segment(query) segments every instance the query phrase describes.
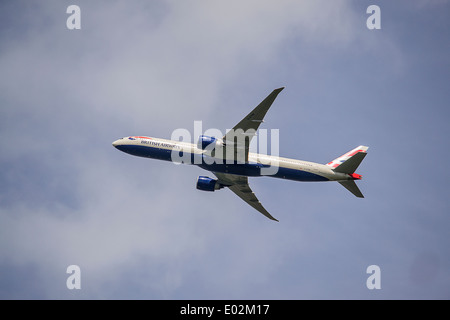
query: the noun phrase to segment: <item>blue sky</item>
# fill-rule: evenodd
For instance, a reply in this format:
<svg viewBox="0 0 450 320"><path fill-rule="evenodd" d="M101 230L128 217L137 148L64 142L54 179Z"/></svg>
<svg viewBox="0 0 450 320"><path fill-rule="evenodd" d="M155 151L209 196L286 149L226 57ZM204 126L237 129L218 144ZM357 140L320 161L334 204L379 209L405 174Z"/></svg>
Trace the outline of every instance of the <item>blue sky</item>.
<svg viewBox="0 0 450 320"><path fill-rule="evenodd" d="M0 228L0 298L5 299L407 299L450 299L450 284L448 172L449 103L450 47L449 1L160 1L3 1L0 5ZM358 184L367 198L358 199L336 183L299 183L266 178L250 179L250 185L269 212L281 221L277 224L263 217L226 189L211 194L194 189L197 176L208 174L200 168L132 157L115 150L110 142L127 135L144 135L169 138L175 128L193 129L194 121L203 120L203 128L229 129L275 88L286 86L268 113L263 128L280 130L280 156L325 163L361 144L371 147L358 172L365 178ZM81 30L66 29L66 8L73 3L81 7ZM66 268L74 264L81 268L81 290L66 289ZM366 8L373 3L381 8L381 30L368 30ZM381 290L368 290L366 267L377 264L381 271Z"/></svg>

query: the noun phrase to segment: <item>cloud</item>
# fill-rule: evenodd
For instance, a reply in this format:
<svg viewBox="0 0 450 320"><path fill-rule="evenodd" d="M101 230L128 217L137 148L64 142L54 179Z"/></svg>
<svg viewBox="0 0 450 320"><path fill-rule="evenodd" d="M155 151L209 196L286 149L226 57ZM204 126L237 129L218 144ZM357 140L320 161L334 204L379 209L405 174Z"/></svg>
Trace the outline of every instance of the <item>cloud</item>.
<svg viewBox="0 0 450 320"><path fill-rule="evenodd" d="M205 120L204 129L210 125L231 126L276 85L287 85L293 89L278 101L291 108L287 117L285 108L269 114L275 126L280 119L287 134L282 135L294 157L299 155L301 144L316 146L330 138L328 130L314 136L314 130L322 131L313 120L327 121L323 115L335 111L341 137L371 126L361 123L343 127L346 120L339 112L361 117L354 104L340 107L338 112L308 99L307 90L317 96L332 97L353 79L345 78L364 66L362 56L366 55L378 66L389 65L378 72L388 78L398 64L398 75L409 71L400 65L405 53L392 38L365 34L365 11L357 12L349 1L137 1L79 2L82 18L82 30L69 32L65 25L67 3L46 2L30 5L24 2L2 4L2 47L0 51L0 136L0 163L4 169L0 174L0 258L2 298L260 298L335 297L345 283L335 275L343 273L350 289L364 282L365 263L374 256L384 258L382 248L389 247L393 237L389 235L379 248L361 233L380 239L361 214L359 206L349 208L340 186L306 186L283 181L256 180L252 186L260 198L282 222L274 224L258 214L227 190L210 194L195 191L195 178L205 172L197 168L130 157L115 150L110 143L121 136L140 134L169 138L173 129L183 127L191 130L194 120ZM79 264L82 272L82 289L79 293L65 288L67 265ZM347 258L361 266L362 277L349 273ZM329 159L344 152L334 136L335 151L324 148ZM299 126L317 140L297 139ZM375 182L367 186L369 193L385 186ZM382 230L386 216L382 216L373 223ZM367 166L375 177L376 164L368 159ZM405 243L398 241L392 252L403 250ZM446 260L438 257L440 271L445 269ZM352 93L368 89L355 83ZM345 211L352 219L345 219L335 211ZM380 210L380 203L374 200L372 210ZM302 108L295 109L301 95ZM379 114L372 117L383 124ZM413 279L419 273L412 267ZM352 63L342 57L357 52L349 57ZM308 111L308 105L315 105L316 109Z"/></svg>

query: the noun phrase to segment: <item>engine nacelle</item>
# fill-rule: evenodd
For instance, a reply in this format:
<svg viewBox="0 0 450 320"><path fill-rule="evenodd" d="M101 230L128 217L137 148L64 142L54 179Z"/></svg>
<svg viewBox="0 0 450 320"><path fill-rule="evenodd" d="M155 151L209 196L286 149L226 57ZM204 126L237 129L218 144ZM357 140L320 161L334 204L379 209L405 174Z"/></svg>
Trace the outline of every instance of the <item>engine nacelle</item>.
<svg viewBox="0 0 450 320"><path fill-rule="evenodd" d="M220 189L224 187L216 180L205 176L199 176L197 182L196 188L203 191L214 191Z"/></svg>
<svg viewBox="0 0 450 320"><path fill-rule="evenodd" d="M208 147L209 150L211 150L218 146L222 146L223 144L222 140L218 139L214 137L204 136L206 135L201 135L199 138L197 147L200 149L204 150Z"/></svg>

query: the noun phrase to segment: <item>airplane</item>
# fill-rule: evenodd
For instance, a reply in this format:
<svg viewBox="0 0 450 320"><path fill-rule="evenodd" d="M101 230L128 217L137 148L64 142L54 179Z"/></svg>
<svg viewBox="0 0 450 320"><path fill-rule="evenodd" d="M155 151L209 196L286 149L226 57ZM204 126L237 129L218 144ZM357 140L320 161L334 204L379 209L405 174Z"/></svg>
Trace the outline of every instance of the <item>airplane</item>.
<svg viewBox="0 0 450 320"><path fill-rule="evenodd" d="M283 87L274 90L244 118L221 138L200 135L197 144L186 142L143 136L128 136L115 141L111 144L120 151L136 156L196 165L213 173L216 179L201 175L197 179L196 189L212 192L226 187L255 209L271 220L278 221L263 206L249 186L248 177L266 176L297 181L336 181L343 186L357 197L365 198L354 181L363 179L361 175L355 172L367 153L368 147L361 145L325 164L317 163L249 152L250 143L269 109L278 95L285 88Z"/></svg>

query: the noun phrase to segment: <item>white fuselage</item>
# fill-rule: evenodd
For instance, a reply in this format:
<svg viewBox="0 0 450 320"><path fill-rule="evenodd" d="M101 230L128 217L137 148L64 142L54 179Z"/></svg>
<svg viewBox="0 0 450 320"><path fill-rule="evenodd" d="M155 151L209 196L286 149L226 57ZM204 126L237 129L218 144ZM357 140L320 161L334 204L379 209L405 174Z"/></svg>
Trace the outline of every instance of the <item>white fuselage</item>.
<svg viewBox="0 0 450 320"><path fill-rule="evenodd" d="M267 176L299 181L337 181L354 180L351 176L347 174L334 171L332 167L322 164L305 161L262 154L252 153L248 153L248 161L244 163L239 163L221 158L211 157L208 151L200 149L195 144L158 138L138 136L132 136L119 139L113 142L113 146L124 152L137 156L188 164L194 164L208 171L217 172L247 176Z"/></svg>

